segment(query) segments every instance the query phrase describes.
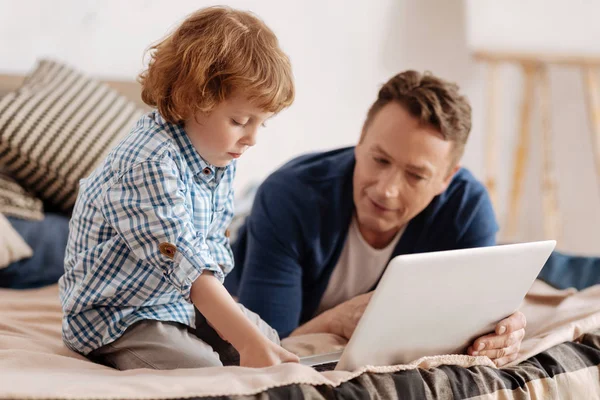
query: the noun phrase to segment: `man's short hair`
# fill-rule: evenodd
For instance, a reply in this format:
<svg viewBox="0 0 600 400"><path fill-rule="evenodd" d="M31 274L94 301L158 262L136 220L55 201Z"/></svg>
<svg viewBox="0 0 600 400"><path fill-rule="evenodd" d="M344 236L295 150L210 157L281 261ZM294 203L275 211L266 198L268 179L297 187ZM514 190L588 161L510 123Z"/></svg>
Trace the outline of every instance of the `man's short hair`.
<svg viewBox="0 0 600 400"><path fill-rule="evenodd" d="M459 93L459 87L455 84L439 78L428 72L424 73L410 70L394 75L380 90L378 97L369 110L363 128L360 140L362 143L368 127L377 113L386 105L391 102L396 102L404 106L411 115L424 123L432 126L438 130L445 139L453 142L453 165L461 158L471 129L471 108L467 99Z"/></svg>
<svg viewBox="0 0 600 400"><path fill-rule="evenodd" d="M247 99L263 110L276 113L292 104L294 97L294 85L290 62L286 54L280 49L277 37L260 19L251 13L232 9L228 7L209 7L193 13L171 34L149 49L150 59L148 68L140 74L139 80L142 85L142 98L145 103L156 108L165 119L172 123L180 123L200 111L208 112L234 92L240 90Z"/></svg>

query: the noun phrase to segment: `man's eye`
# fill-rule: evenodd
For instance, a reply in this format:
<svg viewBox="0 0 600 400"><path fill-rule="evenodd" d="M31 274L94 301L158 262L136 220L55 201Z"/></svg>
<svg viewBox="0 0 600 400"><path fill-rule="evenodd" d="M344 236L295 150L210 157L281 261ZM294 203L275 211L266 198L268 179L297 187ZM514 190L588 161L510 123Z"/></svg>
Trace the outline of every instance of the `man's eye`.
<svg viewBox="0 0 600 400"><path fill-rule="evenodd" d="M374 157L374 161L379 164L381 165L385 165L389 164L389 161L383 158L379 157Z"/></svg>
<svg viewBox="0 0 600 400"><path fill-rule="evenodd" d="M421 181L425 179L424 177L414 173L410 172L408 172L409 177L414 180L419 181Z"/></svg>

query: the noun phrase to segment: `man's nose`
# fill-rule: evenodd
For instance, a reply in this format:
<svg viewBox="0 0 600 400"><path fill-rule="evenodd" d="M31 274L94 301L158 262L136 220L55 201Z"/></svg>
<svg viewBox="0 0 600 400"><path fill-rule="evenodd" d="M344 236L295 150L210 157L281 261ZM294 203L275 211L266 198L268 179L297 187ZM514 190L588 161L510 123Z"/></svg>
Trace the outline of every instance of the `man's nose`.
<svg viewBox="0 0 600 400"><path fill-rule="evenodd" d="M378 188L381 195L386 198L394 198L398 196L400 192L402 183L401 180L400 173L394 171L390 171L380 178Z"/></svg>

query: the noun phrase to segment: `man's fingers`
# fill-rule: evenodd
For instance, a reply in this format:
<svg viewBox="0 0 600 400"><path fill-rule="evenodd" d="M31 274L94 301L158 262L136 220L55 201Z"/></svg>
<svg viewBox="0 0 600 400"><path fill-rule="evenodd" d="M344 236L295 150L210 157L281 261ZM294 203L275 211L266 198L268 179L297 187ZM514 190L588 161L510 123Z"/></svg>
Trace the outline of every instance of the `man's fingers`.
<svg viewBox="0 0 600 400"><path fill-rule="evenodd" d="M495 332L476 339L472 346L468 347L467 354L475 356L487 356L499 367L507 364L515 360L518 354L521 343L525 335L526 317L520 312L515 312L514 314L498 323Z"/></svg>
<svg viewBox="0 0 600 400"><path fill-rule="evenodd" d="M526 327L526 319L523 313L518 311L513 314L505 319L499 322L496 326L495 332L497 335L501 335L523 329Z"/></svg>
<svg viewBox="0 0 600 400"><path fill-rule="evenodd" d="M493 360L497 367L501 367L513 361L517 358L518 354L519 353L515 353L513 354L499 359Z"/></svg>
<svg viewBox="0 0 600 400"><path fill-rule="evenodd" d="M493 361L517 354L520 348L520 341L508 347L503 348L486 350L478 351L474 351L471 355L478 356L487 356Z"/></svg>
<svg viewBox="0 0 600 400"><path fill-rule="evenodd" d="M472 346L468 348L474 351L480 351L487 347L489 340L491 340L497 334L493 333L491 334L485 335L476 339ZM471 354L470 350L467 354Z"/></svg>
<svg viewBox="0 0 600 400"><path fill-rule="evenodd" d="M483 336L479 338L473 343L472 347L474 351L478 351L494 349L507 348L516 343L520 343L524 337L525 333L524 329L522 329L517 331L510 333L502 335L491 334Z"/></svg>

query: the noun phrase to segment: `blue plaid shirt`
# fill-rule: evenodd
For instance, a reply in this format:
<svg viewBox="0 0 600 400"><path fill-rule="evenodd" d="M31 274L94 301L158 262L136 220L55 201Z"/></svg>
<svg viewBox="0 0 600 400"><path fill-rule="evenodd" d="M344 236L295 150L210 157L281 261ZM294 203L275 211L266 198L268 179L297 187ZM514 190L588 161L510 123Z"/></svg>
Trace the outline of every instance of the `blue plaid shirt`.
<svg viewBox="0 0 600 400"><path fill-rule="evenodd" d="M226 230L233 216L233 194L232 183L235 173L235 162L223 168L214 167L206 163L197 152L182 127L168 123L156 111L143 116L132 131L88 178L81 181L79 193L70 224L70 230L65 259L65 273L59 283L63 312L63 338L68 347L84 355L119 338L129 326L140 320L173 321L194 326L194 308L190 301L190 286L204 270L210 270L222 281L234 264Z"/></svg>

